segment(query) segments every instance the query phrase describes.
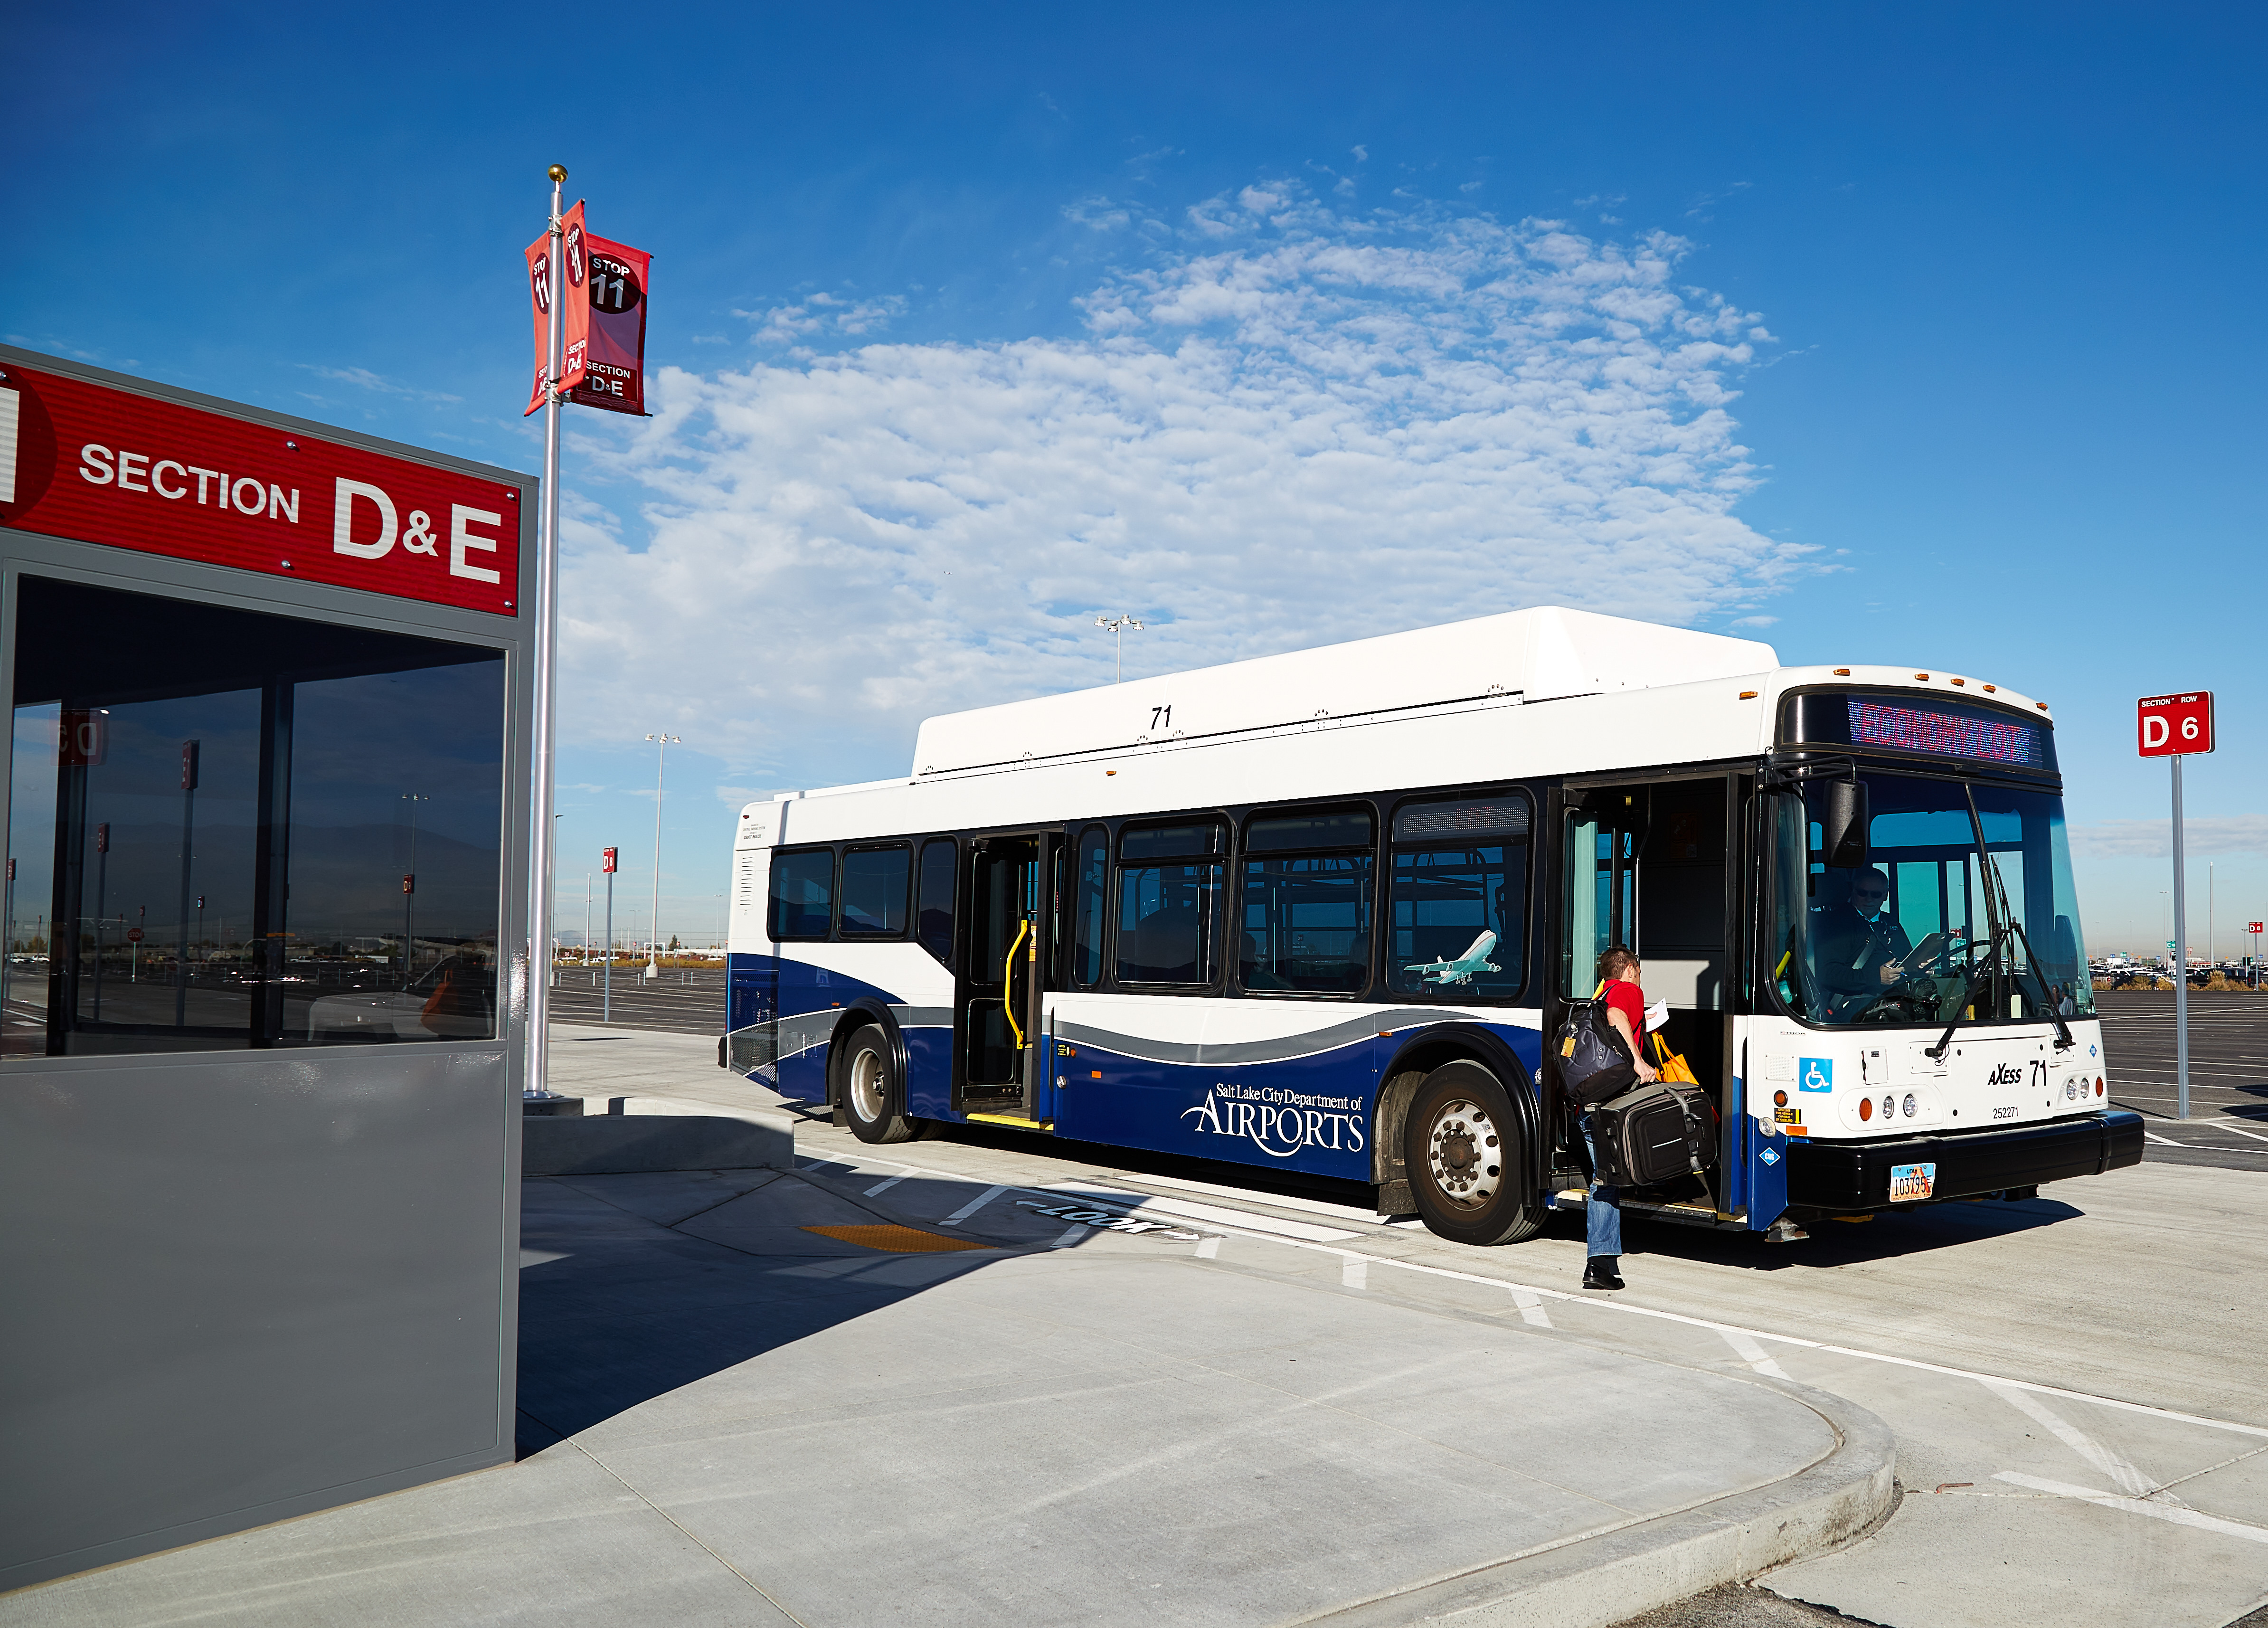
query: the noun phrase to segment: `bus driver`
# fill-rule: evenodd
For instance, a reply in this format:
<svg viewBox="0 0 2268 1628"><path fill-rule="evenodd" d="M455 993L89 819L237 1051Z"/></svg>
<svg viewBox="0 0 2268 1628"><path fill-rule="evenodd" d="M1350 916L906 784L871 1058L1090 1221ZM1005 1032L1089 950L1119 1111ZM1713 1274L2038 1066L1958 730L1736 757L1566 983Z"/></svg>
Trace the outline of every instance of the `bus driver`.
<svg viewBox="0 0 2268 1628"><path fill-rule="evenodd" d="M1845 1012L1867 1004L1905 976L1904 961L1912 954L1912 945L1897 920L1885 912L1890 889L1887 873L1872 866L1854 872L1848 903L1815 907L1810 935L1818 980L1832 1012Z"/></svg>

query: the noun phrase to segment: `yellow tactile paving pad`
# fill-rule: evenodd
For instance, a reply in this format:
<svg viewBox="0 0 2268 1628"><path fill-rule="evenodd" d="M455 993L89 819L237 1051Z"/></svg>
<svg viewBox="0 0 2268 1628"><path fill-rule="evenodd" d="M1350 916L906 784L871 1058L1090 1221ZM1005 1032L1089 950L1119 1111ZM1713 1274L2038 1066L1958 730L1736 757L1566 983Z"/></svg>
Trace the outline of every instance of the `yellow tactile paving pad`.
<svg viewBox="0 0 2268 1628"><path fill-rule="evenodd" d="M800 1229L869 1249L890 1252L943 1252L988 1249L992 1246L895 1225L860 1225L857 1226L807 1226Z"/></svg>

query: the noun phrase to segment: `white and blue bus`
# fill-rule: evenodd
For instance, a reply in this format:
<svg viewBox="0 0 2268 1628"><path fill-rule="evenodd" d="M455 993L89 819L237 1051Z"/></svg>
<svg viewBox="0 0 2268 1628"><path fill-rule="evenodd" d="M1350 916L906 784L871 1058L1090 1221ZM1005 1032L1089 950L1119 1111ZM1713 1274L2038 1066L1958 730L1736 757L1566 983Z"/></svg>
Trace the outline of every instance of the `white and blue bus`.
<svg viewBox="0 0 2268 1628"><path fill-rule="evenodd" d="M2000 1193L2138 1161L2141 1122L2110 1105L2068 853L2051 718L2045 704L1968 675L1865 667L1784 668L1765 644L1545 608L928 719L902 778L775 797L740 813L734 856L726 1062L791 1099L826 1105L868 1142L900 1141L929 1123L967 1123L1369 1183L1381 1214L1418 1213L1440 1235L1485 1245L1528 1237L1584 1185L1580 1142L1544 1043L1609 945L1633 948L1666 1029L1716 1106L1713 1161L1624 1202L1666 1219L1796 1239L1811 1219Z"/></svg>

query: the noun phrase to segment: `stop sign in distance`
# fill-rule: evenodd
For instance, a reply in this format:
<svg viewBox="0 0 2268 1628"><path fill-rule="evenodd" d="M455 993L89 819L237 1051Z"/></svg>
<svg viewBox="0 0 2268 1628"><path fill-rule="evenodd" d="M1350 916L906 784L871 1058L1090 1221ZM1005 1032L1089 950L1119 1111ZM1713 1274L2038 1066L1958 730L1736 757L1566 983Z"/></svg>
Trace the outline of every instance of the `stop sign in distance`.
<svg viewBox="0 0 2268 1628"><path fill-rule="evenodd" d="M138 927L128 929L127 937L129 942L138 943L144 939L144 930Z"/></svg>
<svg viewBox="0 0 2268 1628"><path fill-rule="evenodd" d="M2141 698L2137 704L2138 752L2143 758L2208 753L2213 750L2213 692L2198 691Z"/></svg>

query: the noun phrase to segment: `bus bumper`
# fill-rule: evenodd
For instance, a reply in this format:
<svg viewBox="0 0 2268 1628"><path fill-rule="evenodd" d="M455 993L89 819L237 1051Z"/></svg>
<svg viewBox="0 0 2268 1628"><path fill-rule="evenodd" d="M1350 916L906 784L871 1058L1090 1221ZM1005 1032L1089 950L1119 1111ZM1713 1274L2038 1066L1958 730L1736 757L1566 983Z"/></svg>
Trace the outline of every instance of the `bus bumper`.
<svg viewBox="0 0 2268 1628"><path fill-rule="evenodd" d="M1934 1199L1961 1198L2028 1187L2139 1163L2143 1148L2143 1121L2136 1112L2112 1109L2077 1117L1998 1130L1912 1137L1888 1142L1851 1143L1781 1139L1788 1162L1786 1201L1790 1207L1852 1212L1887 1207L1893 1165L1935 1164Z"/></svg>

